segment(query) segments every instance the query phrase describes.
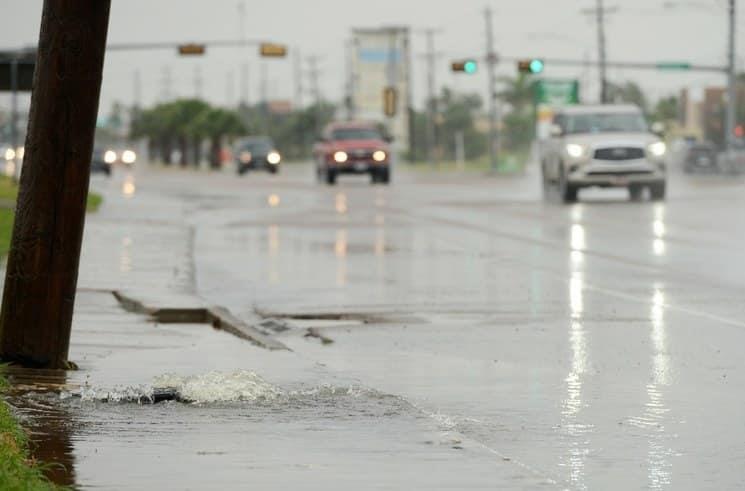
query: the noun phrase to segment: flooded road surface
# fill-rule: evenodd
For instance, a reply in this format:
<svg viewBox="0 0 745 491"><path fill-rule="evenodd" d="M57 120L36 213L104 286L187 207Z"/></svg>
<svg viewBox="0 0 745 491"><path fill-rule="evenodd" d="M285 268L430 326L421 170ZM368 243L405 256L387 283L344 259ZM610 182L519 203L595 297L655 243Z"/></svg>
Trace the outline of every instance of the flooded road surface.
<svg viewBox="0 0 745 491"><path fill-rule="evenodd" d="M310 166L287 166L279 176L147 171L93 183L107 196L104 209L87 224L80 286L89 289L79 297L72 357L82 368L67 377L69 397L27 396L22 413L36 404L61 413L75 483L114 489L152 487L215 489L257 486L262 489L738 489L744 487L745 394L745 268L740 258L745 243L743 179L672 175L667 203L628 202L624 191L590 191L571 207L543 200L534 170L514 178L398 171L390 188L351 178L332 188L315 183ZM153 325L120 309L102 290L117 288L166 300L191 296L223 306L291 349L271 352L204 325ZM126 401L152 390L155 383L174 387L192 403L138 404ZM111 393L128 396L113 403Z"/></svg>

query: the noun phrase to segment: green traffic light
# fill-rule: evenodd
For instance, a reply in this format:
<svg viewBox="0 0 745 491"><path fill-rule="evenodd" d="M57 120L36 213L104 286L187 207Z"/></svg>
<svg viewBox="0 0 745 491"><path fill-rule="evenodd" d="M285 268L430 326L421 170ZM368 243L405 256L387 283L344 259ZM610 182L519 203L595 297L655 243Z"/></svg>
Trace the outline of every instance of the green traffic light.
<svg viewBox="0 0 745 491"><path fill-rule="evenodd" d="M476 73L477 69L477 63L474 61L470 60L465 62L463 68L464 72L468 74L472 74Z"/></svg>
<svg viewBox="0 0 745 491"><path fill-rule="evenodd" d="M530 61L529 69L530 67L530 72L534 74L537 74L542 72L544 68L544 63L542 60L538 59L534 59Z"/></svg>

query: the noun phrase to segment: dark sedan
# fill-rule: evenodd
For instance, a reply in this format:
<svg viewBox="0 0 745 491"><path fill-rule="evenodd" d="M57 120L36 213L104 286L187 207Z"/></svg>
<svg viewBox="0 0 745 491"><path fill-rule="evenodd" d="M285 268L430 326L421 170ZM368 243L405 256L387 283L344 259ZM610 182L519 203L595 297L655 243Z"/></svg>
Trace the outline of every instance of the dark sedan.
<svg viewBox="0 0 745 491"><path fill-rule="evenodd" d="M110 177L111 174L111 167L116 160L116 156L114 152L110 150L96 147L93 152L91 162L91 173L103 173Z"/></svg>
<svg viewBox="0 0 745 491"><path fill-rule="evenodd" d="M239 140L234 147L234 156L236 163L238 175L241 175L250 170L266 170L271 173L277 173L281 162L281 157L274 144L273 140L268 137L251 137Z"/></svg>
<svg viewBox="0 0 745 491"><path fill-rule="evenodd" d="M716 146L710 143L704 142L698 142L690 145L686 150L683 156L683 168L686 173L690 173L698 171L715 172L719 171L718 164L718 158Z"/></svg>

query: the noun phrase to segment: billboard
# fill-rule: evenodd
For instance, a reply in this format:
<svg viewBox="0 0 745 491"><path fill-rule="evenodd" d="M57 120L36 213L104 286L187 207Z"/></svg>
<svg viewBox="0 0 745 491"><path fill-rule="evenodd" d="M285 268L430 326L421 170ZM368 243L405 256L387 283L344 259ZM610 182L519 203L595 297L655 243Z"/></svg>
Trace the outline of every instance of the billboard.
<svg viewBox="0 0 745 491"><path fill-rule="evenodd" d="M352 40L351 67L352 72L351 91L351 111L354 118L382 122L394 139L394 145L397 150L404 150L409 148L410 66L409 27L383 27L370 29L364 28L352 29Z"/></svg>

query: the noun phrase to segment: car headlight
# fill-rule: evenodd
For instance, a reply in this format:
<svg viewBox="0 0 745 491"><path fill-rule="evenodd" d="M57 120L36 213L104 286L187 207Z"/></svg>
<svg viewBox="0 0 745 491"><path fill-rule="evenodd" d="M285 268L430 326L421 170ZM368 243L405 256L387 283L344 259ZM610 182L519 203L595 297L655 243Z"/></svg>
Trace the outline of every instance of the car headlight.
<svg viewBox="0 0 745 491"><path fill-rule="evenodd" d="M276 151L271 151L267 156L267 160L269 164L276 165L280 163L281 159L281 158L280 154Z"/></svg>
<svg viewBox="0 0 745 491"><path fill-rule="evenodd" d="M339 163L343 163L347 161L348 159L348 155L346 152L342 151L338 151L334 153L333 157L335 162Z"/></svg>
<svg viewBox="0 0 745 491"><path fill-rule="evenodd" d="M15 155L17 159L21 160L24 158L25 152L25 147L21 146L22 147L18 147L15 151Z"/></svg>
<svg viewBox="0 0 745 491"><path fill-rule="evenodd" d="M382 162L385 161L387 156L385 152L381 150L379 150L374 152L372 156L374 161L378 162Z"/></svg>
<svg viewBox="0 0 745 491"><path fill-rule="evenodd" d="M247 164L247 163L251 162L252 158L252 156L251 152L247 151L241 151L239 155L239 159L241 163Z"/></svg>
<svg viewBox="0 0 745 491"><path fill-rule="evenodd" d="M663 157L667 150L665 142L659 141L648 145L647 150L650 155L657 158Z"/></svg>
<svg viewBox="0 0 745 491"><path fill-rule="evenodd" d="M108 164L113 164L116 160L116 154L115 152L111 150L107 150L104 154L104 162Z"/></svg>
<svg viewBox="0 0 745 491"><path fill-rule="evenodd" d="M135 162L136 160L136 155L134 151L130 150L125 150L122 154L122 158L121 156L122 161L126 164L131 164Z"/></svg>
<svg viewBox="0 0 745 491"><path fill-rule="evenodd" d="M565 148L567 154L571 157L577 159L581 158L587 155L589 148L585 145L578 144L572 143L568 143Z"/></svg>
<svg viewBox="0 0 745 491"><path fill-rule="evenodd" d="M15 159L16 153L14 149L12 148L7 148L4 155L4 158L9 161Z"/></svg>

